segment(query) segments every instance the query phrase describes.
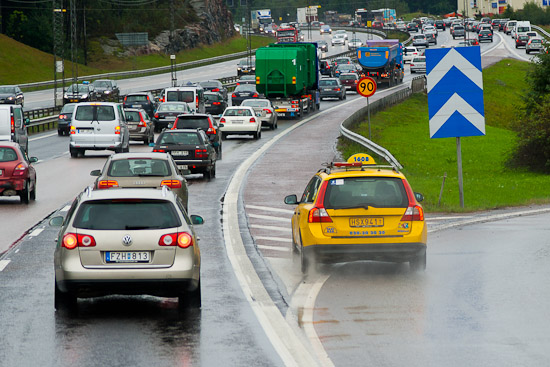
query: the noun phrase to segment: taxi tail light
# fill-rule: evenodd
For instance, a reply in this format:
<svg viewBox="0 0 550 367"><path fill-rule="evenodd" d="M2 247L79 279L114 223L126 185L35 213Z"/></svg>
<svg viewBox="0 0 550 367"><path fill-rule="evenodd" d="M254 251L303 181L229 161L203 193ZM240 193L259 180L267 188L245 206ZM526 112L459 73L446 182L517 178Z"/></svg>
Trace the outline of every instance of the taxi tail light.
<svg viewBox="0 0 550 367"><path fill-rule="evenodd" d="M189 233L185 232L175 233L166 234L160 237L159 242L159 246L178 246L182 248L187 248L193 246L193 238Z"/></svg>
<svg viewBox="0 0 550 367"><path fill-rule="evenodd" d="M208 157L207 150L208 149L196 149L195 152L195 158L206 158Z"/></svg>
<svg viewBox="0 0 550 367"><path fill-rule="evenodd" d="M423 209L422 207L418 205L413 205L415 206L409 206L406 210L402 218L401 217L401 221L424 221L424 216Z"/></svg>
<svg viewBox="0 0 550 367"><path fill-rule="evenodd" d="M19 163L14 169L13 172L13 176L22 176L25 174L26 170L26 168L24 164L23 163Z"/></svg>
<svg viewBox="0 0 550 367"><path fill-rule="evenodd" d="M116 126L115 129L115 134L119 135L121 134L121 130L120 126Z"/></svg>
<svg viewBox="0 0 550 367"><path fill-rule="evenodd" d="M321 185L314 207L309 211L308 216L308 223L331 223L332 219L324 207L324 199L328 183L328 181L324 181Z"/></svg>
<svg viewBox="0 0 550 367"><path fill-rule="evenodd" d="M182 184L180 180L164 180L161 182L161 186L165 185L173 189L180 188L182 187Z"/></svg>
<svg viewBox="0 0 550 367"><path fill-rule="evenodd" d="M96 247L96 242L93 236L83 234L67 233L62 240L62 247L64 247L71 250L77 247Z"/></svg>
<svg viewBox="0 0 550 367"><path fill-rule="evenodd" d="M114 187L118 187L118 182L115 180L100 180L98 183L98 189L106 189Z"/></svg>
<svg viewBox="0 0 550 367"><path fill-rule="evenodd" d="M255 117L251 117L249 121L251 123L256 123L256 121Z"/></svg>

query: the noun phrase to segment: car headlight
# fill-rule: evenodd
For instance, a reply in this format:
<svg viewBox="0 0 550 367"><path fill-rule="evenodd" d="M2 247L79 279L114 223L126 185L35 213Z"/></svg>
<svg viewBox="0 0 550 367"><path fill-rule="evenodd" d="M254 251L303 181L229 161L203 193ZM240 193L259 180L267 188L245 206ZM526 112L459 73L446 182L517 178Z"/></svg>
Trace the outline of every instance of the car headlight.
<svg viewBox="0 0 550 367"><path fill-rule="evenodd" d="M238 67L237 70L241 70L241 67Z"/></svg>
<svg viewBox="0 0 550 367"><path fill-rule="evenodd" d="M80 97L83 99L84 99L88 98L88 94L84 94Z"/></svg>
<svg viewBox="0 0 550 367"><path fill-rule="evenodd" d="M13 100L14 98L15 97L12 96L8 97L8 100Z"/></svg>
<svg viewBox="0 0 550 367"><path fill-rule="evenodd" d="M70 98L68 96L68 94L64 94L64 98L66 99Z"/></svg>
<svg viewBox="0 0 550 367"><path fill-rule="evenodd" d="M103 92L105 93L103 94L109 94L112 92L108 90L107 90Z"/></svg>

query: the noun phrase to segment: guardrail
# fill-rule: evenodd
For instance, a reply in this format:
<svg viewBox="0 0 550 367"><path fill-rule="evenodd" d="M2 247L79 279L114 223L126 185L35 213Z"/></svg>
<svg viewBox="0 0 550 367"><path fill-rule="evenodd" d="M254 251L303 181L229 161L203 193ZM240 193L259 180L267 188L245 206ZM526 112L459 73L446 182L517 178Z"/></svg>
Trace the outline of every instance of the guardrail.
<svg viewBox="0 0 550 367"><path fill-rule="evenodd" d="M547 32L547 31L540 27L536 25L531 25L531 28L533 28L537 30L540 33L544 34L544 35L546 38L550 39L550 33Z"/></svg>
<svg viewBox="0 0 550 367"><path fill-rule="evenodd" d="M385 109L393 105L401 102L410 97L411 93L423 92L426 88L425 76L420 76L413 79L410 88L402 89L378 100L362 108L354 113L341 123L340 129L341 135L361 145L384 159L393 166L399 169L403 168L397 159L385 148L377 144L363 136L353 132L351 129L364 121L370 111L371 115L377 112Z"/></svg>

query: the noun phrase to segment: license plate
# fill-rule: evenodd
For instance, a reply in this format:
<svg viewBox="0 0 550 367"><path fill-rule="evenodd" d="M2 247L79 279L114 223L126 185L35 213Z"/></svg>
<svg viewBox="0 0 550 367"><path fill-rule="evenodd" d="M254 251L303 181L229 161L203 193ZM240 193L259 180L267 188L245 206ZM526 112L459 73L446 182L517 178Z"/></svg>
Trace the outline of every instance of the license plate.
<svg viewBox="0 0 550 367"><path fill-rule="evenodd" d="M285 117L285 114L283 113L277 113L277 116L280 117Z"/></svg>
<svg viewBox="0 0 550 367"><path fill-rule="evenodd" d="M324 91L332 91L332 88L324 88Z"/></svg>
<svg viewBox="0 0 550 367"><path fill-rule="evenodd" d="M205 104L205 107L210 107L213 105L209 104Z"/></svg>
<svg viewBox="0 0 550 367"><path fill-rule="evenodd" d="M150 252L144 251L140 252L105 252L105 261L108 263L146 263L150 262Z"/></svg>
<svg viewBox="0 0 550 367"><path fill-rule="evenodd" d="M143 106L139 105L132 105L132 108L140 108Z"/></svg>
<svg viewBox="0 0 550 367"><path fill-rule="evenodd" d="M173 155L182 156L186 156L190 153L187 151L171 151L172 156Z"/></svg>
<svg viewBox="0 0 550 367"><path fill-rule="evenodd" d="M80 134L91 134L93 131L93 129L77 129L77 132Z"/></svg>
<svg viewBox="0 0 550 367"><path fill-rule="evenodd" d="M186 170L188 169L188 165L177 165L178 169L182 170Z"/></svg>
<svg viewBox="0 0 550 367"><path fill-rule="evenodd" d="M176 120L176 116L165 116L164 119L170 121L174 121Z"/></svg>
<svg viewBox="0 0 550 367"><path fill-rule="evenodd" d="M243 120L234 120L230 122L232 122L232 124L242 124L243 122Z"/></svg>
<svg viewBox="0 0 550 367"><path fill-rule="evenodd" d="M350 227L380 227L384 226L384 218L376 217L361 217L359 218L350 218Z"/></svg>

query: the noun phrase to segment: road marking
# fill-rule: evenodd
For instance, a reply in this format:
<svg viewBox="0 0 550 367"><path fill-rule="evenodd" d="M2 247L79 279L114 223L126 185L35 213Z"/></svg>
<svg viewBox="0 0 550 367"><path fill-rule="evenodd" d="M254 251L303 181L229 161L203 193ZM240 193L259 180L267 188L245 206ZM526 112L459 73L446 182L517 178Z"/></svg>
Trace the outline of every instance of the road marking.
<svg viewBox="0 0 550 367"><path fill-rule="evenodd" d="M445 220L450 220L466 218L471 218L474 216L453 216L451 217L425 217L426 221L430 221Z"/></svg>
<svg viewBox="0 0 550 367"><path fill-rule="evenodd" d="M29 139L29 141L34 141L42 139L47 138L58 135L57 133L54 133L50 134L42 136Z"/></svg>
<svg viewBox="0 0 550 367"><path fill-rule="evenodd" d="M248 214L248 216L252 218L263 219L269 220L276 221L284 222L290 224L291 222L291 218L287 218L277 217L262 215L252 214Z"/></svg>
<svg viewBox="0 0 550 367"><path fill-rule="evenodd" d="M10 263L11 260L0 260L0 272L4 270L6 266Z"/></svg>
<svg viewBox="0 0 550 367"><path fill-rule="evenodd" d="M290 252L290 249L288 248L274 246L258 245L257 246L257 247L263 250L277 251L286 252Z"/></svg>
<svg viewBox="0 0 550 367"><path fill-rule="evenodd" d="M38 228L34 230L27 236L31 237L35 237L39 235L44 229L45 228Z"/></svg>
<svg viewBox="0 0 550 367"><path fill-rule="evenodd" d="M254 224L249 226L252 228L265 229L276 231L287 232L291 233L291 228L281 227L272 226L258 225Z"/></svg>
<svg viewBox="0 0 550 367"><path fill-rule="evenodd" d="M293 241L289 238L273 237L269 237L259 236L258 237L254 237L254 239L261 240L273 241L282 242L286 242L290 243Z"/></svg>
<svg viewBox="0 0 550 367"><path fill-rule="evenodd" d="M64 207L60 210L58 211L63 212L64 212L69 210L71 206L69 205L68 205Z"/></svg>
<svg viewBox="0 0 550 367"><path fill-rule="evenodd" d="M247 208L253 209L257 209L267 211L278 212L292 214L295 212L292 210L284 209L268 207L264 206L248 205L244 206Z"/></svg>

